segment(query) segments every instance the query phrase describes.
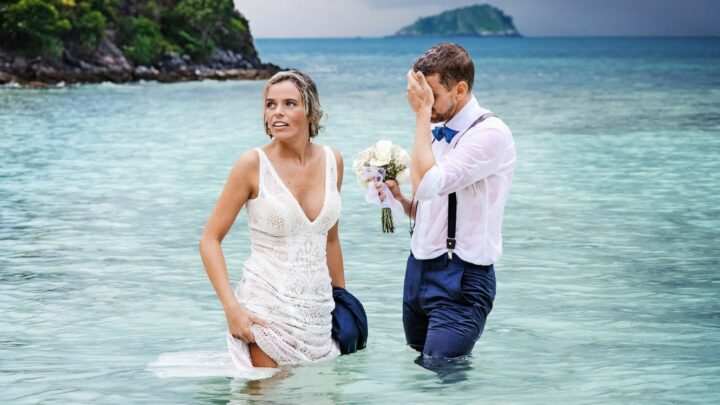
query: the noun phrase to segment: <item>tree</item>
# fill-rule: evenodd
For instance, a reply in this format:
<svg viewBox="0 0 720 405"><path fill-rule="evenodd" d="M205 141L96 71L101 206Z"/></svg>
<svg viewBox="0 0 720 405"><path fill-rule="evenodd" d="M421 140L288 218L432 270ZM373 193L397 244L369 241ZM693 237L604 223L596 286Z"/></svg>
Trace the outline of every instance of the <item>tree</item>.
<svg viewBox="0 0 720 405"><path fill-rule="evenodd" d="M245 24L236 18L237 13L234 8L233 0L181 0L173 11L172 19L180 22L183 29L179 36L183 37L186 44L201 51L204 55L196 56L208 56L214 50L215 44L219 41L224 42L224 38L228 32L227 27L231 30L235 37L240 36L247 30ZM197 41L187 41L188 37L192 38L194 34L198 36Z"/></svg>
<svg viewBox="0 0 720 405"><path fill-rule="evenodd" d="M6 7L3 11L0 32L3 44L9 48L19 50L30 56L44 55L49 56L58 56L62 51L62 43L59 37L71 29L71 23L66 19L61 17L54 5L41 0L21 0Z"/></svg>
<svg viewBox="0 0 720 405"><path fill-rule="evenodd" d="M122 23L120 31L120 36L119 41L124 54L134 62L145 65L152 65L157 61L164 51L166 44L158 25L154 22L144 17L137 17L133 18L129 18Z"/></svg>
<svg viewBox="0 0 720 405"><path fill-rule="evenodd" d="M106 25L106 20L101 12L93 10L85 12L76 20L73 30L76 34L80 42L85 49L86 50L93 50L104 36Z"/></svg>

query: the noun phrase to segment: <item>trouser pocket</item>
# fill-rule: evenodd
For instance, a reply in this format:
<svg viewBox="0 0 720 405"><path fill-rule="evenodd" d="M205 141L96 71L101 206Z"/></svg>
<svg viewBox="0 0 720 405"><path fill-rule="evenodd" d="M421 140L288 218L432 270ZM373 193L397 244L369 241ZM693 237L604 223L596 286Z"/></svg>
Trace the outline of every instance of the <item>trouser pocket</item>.
<svg viewBox="0 0 720 405"><path fill-rule="evenodd" d="M460 294L463 300L468 304L481 307L487 315L491 311L495 297L496 287L496 282L494 270L492 266L479 266L471 264L466 264L462 266L462 274L460 278Z"/></svg>

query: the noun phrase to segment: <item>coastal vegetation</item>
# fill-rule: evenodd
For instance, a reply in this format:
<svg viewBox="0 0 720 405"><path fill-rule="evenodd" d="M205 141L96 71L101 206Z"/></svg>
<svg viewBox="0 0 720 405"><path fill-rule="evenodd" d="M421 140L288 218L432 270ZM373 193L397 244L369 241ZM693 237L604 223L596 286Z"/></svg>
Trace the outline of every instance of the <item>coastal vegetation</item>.
<svg viewBox="0 0 720 405"><path fill-rule="evenodd" d="M29 57L42 56L60 56L63 51L92 53L109 30L113 30L120 48L132 61L147 64L155 63L164 53L175 52L189 55L195 60L203 60L210 56L217 47L240 52L252 53L247 20L235 10L232 0L153 0L147 1L113 0L0 0L0 45Z"/></svg>
<svg viewBox="0 0 720 405"><path fill-rule="evenodd" d="M165 70L182 67L213 67L217 69L239 69L264 68L257 57L247 19L234 8L233 0L0 0L0 84L3 75L30 76L41 79L38 70L68 71L77 68L86 71L92 67L130 73L114 77L122 81L133 80L132 70L140 66L139 77L154 69Z"/></svg>

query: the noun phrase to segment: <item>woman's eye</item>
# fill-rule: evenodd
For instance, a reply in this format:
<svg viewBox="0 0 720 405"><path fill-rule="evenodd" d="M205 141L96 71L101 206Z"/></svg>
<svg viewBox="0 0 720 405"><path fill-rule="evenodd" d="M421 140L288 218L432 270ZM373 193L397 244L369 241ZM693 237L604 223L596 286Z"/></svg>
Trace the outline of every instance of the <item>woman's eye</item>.
<svg viewBox="0 0 720 405"><path fill-rule="evenodd" d="M267 108L271 108L275 106L275 103L273 102L267 102L266 105Z"/></svg>
<svg viewBox="0 0 720 405"><path fill-rule="evenodd" d="M288 101L287 104L289 106L294 106L292 107L296 106L296 103L293 101Z"/></svg>

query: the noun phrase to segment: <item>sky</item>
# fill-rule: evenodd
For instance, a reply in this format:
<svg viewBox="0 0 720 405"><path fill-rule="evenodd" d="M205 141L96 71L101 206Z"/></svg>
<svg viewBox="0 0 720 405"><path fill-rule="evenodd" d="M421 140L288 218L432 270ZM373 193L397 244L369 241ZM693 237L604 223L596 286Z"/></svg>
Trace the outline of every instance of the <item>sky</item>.
<svg viewBox="0 0 720 405"><path fill-rule="evenodd" d="M379 37L389 35L425 16L433 15L446 10L476 4L489 4L498 7L513 18L516 27L524 36L720 36L720 0L479 0L267 0L235 0L236 7L248 18L254 38L369 37Z"/></svg>

